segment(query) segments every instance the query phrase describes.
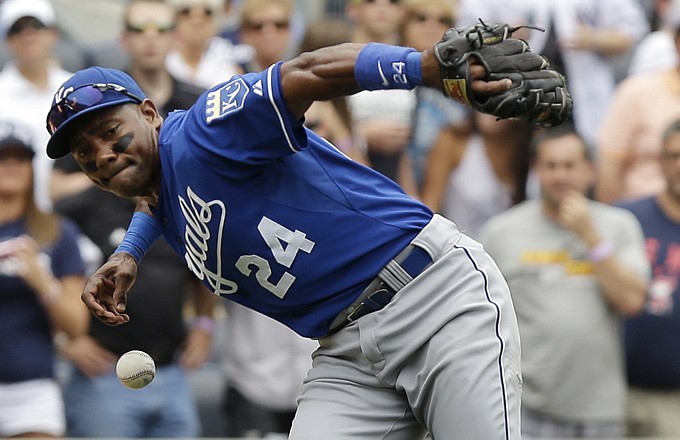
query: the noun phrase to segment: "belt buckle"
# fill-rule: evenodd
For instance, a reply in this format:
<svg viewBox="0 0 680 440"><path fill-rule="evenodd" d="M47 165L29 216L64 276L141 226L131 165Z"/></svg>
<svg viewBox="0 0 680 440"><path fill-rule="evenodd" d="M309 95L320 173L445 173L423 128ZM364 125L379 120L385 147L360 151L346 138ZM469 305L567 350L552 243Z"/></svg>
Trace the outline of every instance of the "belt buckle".
<svg viewBox="0 0 680 440"><path fill-rule="evenodd" d="M395 292L390 292L391 289L382 281L371 294L370 294L348 314L346 320L352 322L371 312L382 309L389 301ZM384 303L379 303L372 298L380 294L386 294L390 295L389 299ZM372 309L366 310L364 309L372 305Z"/></svg>

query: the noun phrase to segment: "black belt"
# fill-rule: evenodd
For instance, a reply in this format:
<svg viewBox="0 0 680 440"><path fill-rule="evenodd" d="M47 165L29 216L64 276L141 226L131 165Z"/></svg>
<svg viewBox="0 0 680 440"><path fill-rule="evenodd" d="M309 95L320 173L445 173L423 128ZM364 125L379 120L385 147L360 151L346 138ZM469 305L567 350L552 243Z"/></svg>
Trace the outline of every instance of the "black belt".
<svg viewBox="0 0 680 440"><path fill-rule="evenodd" d="M409 245L384 267L379 274L353 303L339 314L331 324L328 335L334 333L350 323L366 315L381 309L389 303L395 294L432 264L433 260L425 250L417 246Z"/></svg>

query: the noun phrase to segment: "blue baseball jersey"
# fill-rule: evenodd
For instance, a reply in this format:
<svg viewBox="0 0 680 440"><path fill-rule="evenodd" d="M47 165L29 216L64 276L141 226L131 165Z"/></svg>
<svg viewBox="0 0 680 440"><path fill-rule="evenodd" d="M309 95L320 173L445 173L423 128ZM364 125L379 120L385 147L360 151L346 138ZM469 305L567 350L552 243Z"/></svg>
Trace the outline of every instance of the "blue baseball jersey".
<svg viewBox="0 0 680 440"><path fill-rule="evenodd" d="M426 206L406 195L397 184L376 172L349 159L327 141L308 130L286 107L280 85L280 63L262 72L238 76L205 92L191 109L171 113L162 127L159 138L162 178L158 204L153 212L161 221L165 238L199 279L214 292L278 320L305 337L320 337L326 334L333 319L352 303L390 259L403 249L431 219L432 213Z"/></svg>

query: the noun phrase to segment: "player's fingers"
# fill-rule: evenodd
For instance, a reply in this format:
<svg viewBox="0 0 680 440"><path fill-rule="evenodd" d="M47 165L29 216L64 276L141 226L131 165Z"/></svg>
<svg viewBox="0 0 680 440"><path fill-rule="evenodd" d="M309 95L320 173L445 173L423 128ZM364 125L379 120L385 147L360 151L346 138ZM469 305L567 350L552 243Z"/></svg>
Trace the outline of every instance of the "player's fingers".
<svg viewBox="0 0 680 440"><path fill-rule="evenodd" d="M512 81L507 78L493 81L486 81L476 80L472 82L471 88L474 93L480 95L489 95L498 94L504 92L512 87Z"/></svg>
<svg viewBox="0 0 680 440"><path fill-rule="evenodd" d="M470 78L474 80L484 79L487 74L486 70L483 65L478 62L474 57L470 57L469 74Z"/></svg>
<svg viewBox="0 0 680 440"><path fill-rule="evenodd" d="M98 316L106 312L106 306L100 302L101 297L101 293L105 289L103 279L97 277L93 277L88 280L84 289L81 295L81 300L91 312Z"/></svg>
<svg viewBox="0 0 680 440"><path fill-rule="evenodd" d="M115 307L115 312L121 313L125 311L127 303L127 293L130 287L131 287L131 283L126 282L123 278L117 278L112 298L112 302Z"/></svg>

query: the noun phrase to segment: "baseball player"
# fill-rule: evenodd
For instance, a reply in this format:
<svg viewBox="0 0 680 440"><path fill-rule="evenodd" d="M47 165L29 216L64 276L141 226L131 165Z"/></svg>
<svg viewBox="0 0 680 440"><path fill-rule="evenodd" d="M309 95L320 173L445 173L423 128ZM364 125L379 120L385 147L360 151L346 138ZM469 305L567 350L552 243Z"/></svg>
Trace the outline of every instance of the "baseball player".
<svg viewBox="0 0 680 440"><path fill-rule="evenodd" d="M131 318L125 313L125 299L145 250L161 233L197 277L215 293L280 321L301 335L319 340L312 367L303 385L290 439L376 439L411 440L428 432L433 439L519 439L520 358L518 333L507 284L480 245L459 232L456 226L409 197L392 181L348 159L328 142L303 127L304 113L313 100L335 98L365 89L412 88L419 84L444 89L502 117L518 116L545 123L559 123L572 107L561 75L546 68L541 57L527 51L526 45L502 30L470 49L467 41L483 34L475 29L469 33L450 32L433 48L420 53L413 49L381 44L345 44L307 53L259 72L235 77L206 91L189 111L175 111L164 120L130 77L119 71L94 67L76 73L57 91L47 122L51 136L46 153L54 158L71 153L93 183L122 197L138 197L138 209L118 250L89 280L81 298L92 312L108 325L124 324ZM530 81L512 81L494 74L495 59L501 66L524 66ZM503 96L528 82L533 86L530 99ZM473 48L480 62L468 63ZM512 99L513 109L501 108ZM487 46L494 56L485 60Z"/></svg>

